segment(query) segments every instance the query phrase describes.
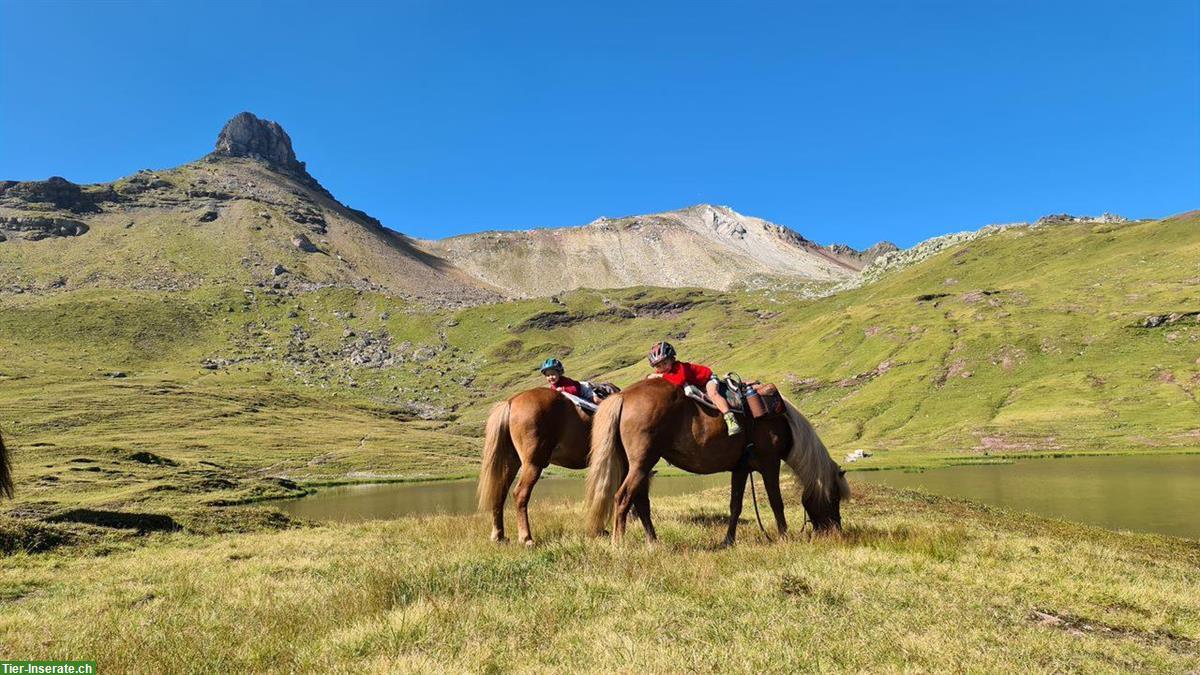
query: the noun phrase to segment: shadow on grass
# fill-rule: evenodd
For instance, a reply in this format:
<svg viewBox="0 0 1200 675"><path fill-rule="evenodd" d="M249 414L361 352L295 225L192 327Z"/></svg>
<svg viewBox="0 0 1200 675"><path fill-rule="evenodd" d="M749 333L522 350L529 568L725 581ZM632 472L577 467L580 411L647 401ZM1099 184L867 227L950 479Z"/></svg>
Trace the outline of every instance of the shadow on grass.
<svg viewBox="0 0 1200 675"><path fill-rule="evenodd" d="M701 526L727 526L729 518L728 513L708 512L691 512L679 518L685 522ZM739 518L738 524L749 524L750 520L746 518Z"/></svg>
<svg viewBox="0 0 1200 675"><path fill-rule="evenodd" d="M816 538L816 540L847 547L865 547L902 553L918 554L939 561L952 561L957 560L968 539L966 532L963 528L957 527L945 529L939 528L918 529L905 525L889 528L870 526L851 525L845 528L841 534Z"/></svg>

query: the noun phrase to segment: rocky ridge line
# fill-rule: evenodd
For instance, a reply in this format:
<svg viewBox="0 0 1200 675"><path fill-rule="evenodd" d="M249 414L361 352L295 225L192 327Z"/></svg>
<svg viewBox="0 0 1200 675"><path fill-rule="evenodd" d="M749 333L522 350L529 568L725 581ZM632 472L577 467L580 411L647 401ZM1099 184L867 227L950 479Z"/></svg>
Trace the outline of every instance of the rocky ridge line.
<svg viewBox="0 0 1200 675"><path fill-rule="evenodd" d="M1042 217L1032 223L1024 222L988 225L977 230L953 233L930 238L907 249L898 249L882 253L863 269L859 275L825 291L822 296L863 286L874 282L891 273L917 264L949 248L1009 229L1023 227L1036 228L1074 224L1121 224L1135 222L1122 216L1105 212L1099 216L1077 216L1069 214L1053 214Z"/></svg>

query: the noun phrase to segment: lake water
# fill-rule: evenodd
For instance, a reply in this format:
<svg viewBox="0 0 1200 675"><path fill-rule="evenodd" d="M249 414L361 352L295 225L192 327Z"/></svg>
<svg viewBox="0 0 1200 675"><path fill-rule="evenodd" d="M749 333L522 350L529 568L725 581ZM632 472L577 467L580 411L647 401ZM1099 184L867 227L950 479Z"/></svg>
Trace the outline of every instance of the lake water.
<svg viewBox="0 0 1200 675"><path fill-rule="evenodd" d="M1011 464L965 465L915 472L891 471L855 471L848 474L852 484L863 481L925 491L1109 528L1143 531L1200 539L1200 455L1174 455L1166 456L1122 456L1019 460ZM475 481L456 481L342 486L324 489L312 496L273 503L292 516L309 519L342 522L436 514L467 514L476 512ZM660 476L654 480L653 496L666 496L728 486L729 474L710 476ZM532 496L535 502L583 500L583 480L551 477L539 481Z"/></svg>
<svg viewBox="0 0 1200 675"><path fill-rule="evenodd" d="M851 481L867 481L897 487L921 490L940 495L965 498L984 503L1108 528L1150 532L1200 539L1200 455L1166 455L1162 456L1117 456L1019 460L1012 464L956 466L918 472L882 471L850 473Z"/></svg>

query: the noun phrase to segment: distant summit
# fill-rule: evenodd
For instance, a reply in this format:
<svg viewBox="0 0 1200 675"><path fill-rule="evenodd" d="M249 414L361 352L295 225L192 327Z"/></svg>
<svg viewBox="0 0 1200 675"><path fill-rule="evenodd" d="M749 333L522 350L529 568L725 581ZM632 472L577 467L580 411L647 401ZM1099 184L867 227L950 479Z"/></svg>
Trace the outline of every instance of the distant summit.
<svg viewBox="0 0 1200 675"><path fill-rule="evenodd" d="M218 136L212 156L223 157L242 157L262 160L279 168L302 174L307 174L305 164L297 159L292 146L291 138L277 122L261 119L249 112L243 112L236 115L225 124Z"/></svg>
<svg viewBox="0 0 1200 675"><path fill-rule="evenodd" d="M482 281L516 296L540 296L578 288L616 288L643 285L673 287L693 286L720 289L773 285L777 282L839 282L855 275L872 257L895 247L885 243L861 253L845 246L837 251L818 245L788 227L736 212L727 206L700 204L683 209L655 214L596 219L585 226L517 231L484 232L418 243L425 250L456 265Z"/></svg>

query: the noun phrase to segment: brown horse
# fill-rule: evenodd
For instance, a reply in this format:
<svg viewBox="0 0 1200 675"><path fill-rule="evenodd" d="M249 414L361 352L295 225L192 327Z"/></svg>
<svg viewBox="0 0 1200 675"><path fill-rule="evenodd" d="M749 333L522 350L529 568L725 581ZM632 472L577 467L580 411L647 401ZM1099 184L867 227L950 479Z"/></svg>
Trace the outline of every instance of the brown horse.
<svg viewBox="0 0 1200 675"><path fill-rule="evenodd" d="M841 529L840 501L849 497L849 484L811 426L793 405L786 403L786 414L754 420L748 431L729 437L720 414L686 397L680 389L661 379L648 379L604 400L594 418L587 491L588 527L592 534L600 534L616 508L612 535L615 543L622 539L629 510L635 508L650 541L657 539L650 516L649 473L660 458L692 473L732 472L730 517L724 545L733 544L747 479L751 470L760 471L780 535L786 534L787 529L779 478L781 462L786 462L800 481L803 505L817 532ZM754 447L747 457L746 444L752 437Z"/></svg>
<svg viewBox="0 0 1200 675"><path fill-rule="evenodd" d="M14 495L14 491L9 454L4 444L2 435L0 438L0 495L6 496L11 499Z"/></svg>
<svg viewBox="0 0 1200 675"><path fill-rule="evenodd" d="M564 396L548 388L536 388L519 393L493 407L486 425L484 452L479 484L479 509L491 511L493 520L492 540L504 541L503 511L508 489L520 469L515 492L519 540L527 545L533 545L528 519L527 507L530 495L543 470L551 463L570 469L586 469L592 418Z"/></svg>

